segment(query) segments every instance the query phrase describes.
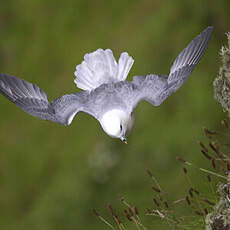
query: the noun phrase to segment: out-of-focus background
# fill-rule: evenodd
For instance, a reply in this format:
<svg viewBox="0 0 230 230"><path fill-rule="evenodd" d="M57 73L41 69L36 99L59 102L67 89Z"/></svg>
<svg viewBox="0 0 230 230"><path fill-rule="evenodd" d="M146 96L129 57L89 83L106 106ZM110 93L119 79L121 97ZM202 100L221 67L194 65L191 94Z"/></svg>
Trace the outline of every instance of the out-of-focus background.
<svg viewBox="0 0 230 230"><path fill-rule="evenodd" d="M224 32L230 31L230 1L192 1L146 0L88 1L84 0L52 1L36 0L32 1L18 0L16 1L2 1L0 9L0 72L14 75L36 84L46 92L50 101L64 94L79 91L73 83L75 66L83 60L84 54L94 51L99 48L111 48L116 58L125 50L136 60L127 79L131 80L133 75L145 75L150 73L167 74L174 59L191 40L209 25L214 26L214 32L206 53L185 85L168 99L159 107L154 107L146 102L139 104L135 111L135 127L128 140L129 144L125 145L119 140L111 138L105 134L97 121L88 115L81 113L77 115L69 128L57 124L40 120L28 115L0 95L0 229L39 230L108 229L92 215L91 209L95 208L112 222L106 207L109 201L116 209L118 213L123 213L119 199L122 194L131 204L136 204L148 229L170 229L167 225L155 218L144 215L146 207L153 208L151 182L145 171L148 167L173 200L183 197L187 189L180 165L176 160L176 156L181 156L197 165L209 167L200 153L196 141L203 138L202 127L217 128L221 119L227 117L213 98L213 80L218 73L220 62L219 49L227 40ZM207 188L201 173L194 172L193 181L201 190Z"/></svg>

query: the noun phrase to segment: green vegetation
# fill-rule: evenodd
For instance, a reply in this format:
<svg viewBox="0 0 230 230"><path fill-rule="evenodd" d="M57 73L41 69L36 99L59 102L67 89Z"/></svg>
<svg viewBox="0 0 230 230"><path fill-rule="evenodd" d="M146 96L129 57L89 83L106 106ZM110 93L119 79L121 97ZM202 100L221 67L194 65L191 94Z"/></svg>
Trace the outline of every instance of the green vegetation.
<svg viewBox="0 0 230 230"><path fill-rule="evenodd" d="M218 52L226 39L225 32L230 31L229 1L195 1L145 0L89 1L83 0L55 1L33 0L35 1L17 0L15 1L2 1L0 9L0 72L14 75L39 85L47 94L50 100L67 93L75 92L74 75L75 66L82 61L85 53L94 51L98 48L111 48L118 59L121 51L126 51L136 60L128 78L132 79L132 75L145 75L150 73L167 74L174 59L185 46L199 33L209 25L214 25L214 33L207 50L194 72L183 87L160 106L155 108L144 102L137 107L135 113L135 128L128 139L129 145L124 145L121 141L107 137L97 121L85 114L78 114L70 127L63 127L57 124L36 119L28 115L4 98L0 96L0 229L8 230L43 230L108 229L92 213L92 208L96 208L99 213L111 222L115 221L105 208L109 203L119 212L123 213L119 203L120 196L124 196L131 204L135 204L147 229L169 229L167 222L160 219L145 215L146 207L151 208L154 204L151 199L154 193L144 171L149 167L161 186L170 194L170 199L177 200L184 197L189 188L185 182L184 177L181 173L181 163L175 160L178 155L200 167L209 169L211 165L200 153L197 140L205 141L200 127L210 127L221 131L220 120L226 117L221 107L213 98L213 79L217 76L221 60ZM196 170L192 170L190 176L198 191L212 192L205 175ZM181 205L181 213L196 217L185 205ZM135 226L131 221L126 229L131 229ZM214 183L219 183L218 177Z"/></svg>
<svg viewBox="0 0 230 230"><path fill-rule="evenodd" d="M123 204L123 207L118 208L123 210L123 215L119 213L108 203L108 211L114 220L114 225L106 219L94 208L93 212L96 217L105 224L112 229L128 230L130 227L127 222L132 222L133 226L138 230L141 229L143 230L152 229L152 226L146 227L145 222L142 221L143 216L147 216L160 219L164 223L168 224L169 229L181 229L186 230L195 229L218 230L228 230L230 226L230 179L230 168L229 147L228 141L229 137L229 125L226 120L222 120L221 123L226 128L224 132L217 130L210 130L206 128L203 129L206 138L205 142L197 141L200 147L200 151L205 159L209 162L209 168L212 169L203 168L185 160L185 159L177 156L177 160L182 164L182 170L185 177L185 184L180 188L183 189L184 196L176 200L172 200L172 194L163 188L154 176L151 170L147 168L146 172L152 180L152 189L153 193L152 197L149 201L149 206L145 208L145 213L140 214L138 210L137 206L129 204L125 198L121 196L120 200ZM195 184L193 179L191 176L193 171L200 173L200 177L204 179L203 183L208 185L205 189L199 191L199 185ZM188 214L185 214L185 207L189 210Z"/></svg>

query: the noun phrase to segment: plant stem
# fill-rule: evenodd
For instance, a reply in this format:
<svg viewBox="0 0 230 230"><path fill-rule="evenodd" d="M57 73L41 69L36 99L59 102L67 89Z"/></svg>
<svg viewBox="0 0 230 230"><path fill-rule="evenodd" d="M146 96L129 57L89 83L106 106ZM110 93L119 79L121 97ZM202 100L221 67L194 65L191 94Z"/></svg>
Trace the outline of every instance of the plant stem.
<svg viewBox="0 0 230 230"><path fill-rule="evenodd" d="M201 168L195 166L191 163L186 161L185 164L187 164L187 165L195 167L199 169L200 171L211 174L224 179L227 180L227 177L220 174L216 173L212 171Z"/></svg>
<svg viewBox="0 0 230 230"><path fill-rule="evenodd" d="M107 221L101 216L98 216L98 218L112 229L115 230L115 229L112 224L111 224Z"/></svg>

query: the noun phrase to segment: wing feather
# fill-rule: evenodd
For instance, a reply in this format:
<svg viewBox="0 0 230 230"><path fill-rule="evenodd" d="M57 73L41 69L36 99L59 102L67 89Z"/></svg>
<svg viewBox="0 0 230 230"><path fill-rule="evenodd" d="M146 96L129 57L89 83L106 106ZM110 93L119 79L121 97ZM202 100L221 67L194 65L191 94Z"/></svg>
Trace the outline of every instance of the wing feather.
<svg viewBox="0 0 230 230"><path fill-rule="evenodd" d="M55 122L65 125L69 125L76 114L80 111L87 112L91 114L88 110L86 104L88 97L88 92L81 92L73 94L65 95L49 103L46 94L39 87L24 80L19 79L13 76L6 74L0 74L0 93L2 94L24 111L35 117L45 120L49 120Z"/></svg>
<svg viewBox="0 0 230 230"><path fill-rule="evenodd" d="M208 27L200 34L193 39L189 44L178 56L175 60L170 70L168 81L170 82L170 81L174 80L173 74L177 71L184 67L189 66L193 66L193 70L200 59L205 50L210 39L212 34L213 28L214 27Z"/></svg>
<svg viewBox="0 0 230 230"><path fill-rule="evenodd" d="M193 71L196 65L201 58L207 46L212 34L213 27L207 27L204 31L193 39L189 44L178 56L175 60L170 70L169 77L163 76L160 77L156 75L148 75L144 78L134 77L133 84L138 84L139 88L138 92L136 91L137 94L136 99L133 104L134 108L140 100L145 100L151 103L155 106L160 105L164 100L181 87Z"/></svg>

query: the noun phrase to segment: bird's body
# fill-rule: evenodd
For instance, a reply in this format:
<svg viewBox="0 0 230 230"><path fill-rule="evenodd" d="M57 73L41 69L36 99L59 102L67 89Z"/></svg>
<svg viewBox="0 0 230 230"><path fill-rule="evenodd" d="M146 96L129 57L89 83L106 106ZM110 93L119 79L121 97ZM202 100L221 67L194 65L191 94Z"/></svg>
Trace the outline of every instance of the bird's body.
<svg viewBox="0 0 230 230"><path fill-rule="evenodd" d="M169 77L165 76L159 76L152 74L145 76L135 76L132 81L125 81L128 73L134 61L127 53L122 53L118 63L114 59L112 51L108 49L106 50L99 49L92 53L86 54L82 63L76 67L76 77L75 82L78 88L84 89L81 92L65 95L56 99L49 104L46 94L37 86L28 82L6 74L0 74L0 92L19 107L28 113L38 118L55 122L65 125L69 125L77 113L81 111L90 114L99 121L102 127L107 134L113 137L119 138L126 143L126 134L131 131L134 123L134 118L133 111L138 103L142 100L145 100L156 106L160 105L167 97L180 88L191 73L200 59L210 39L212 31L212 27L208 27L189 44L180 54L174 62L170 70Z"/></svg>

